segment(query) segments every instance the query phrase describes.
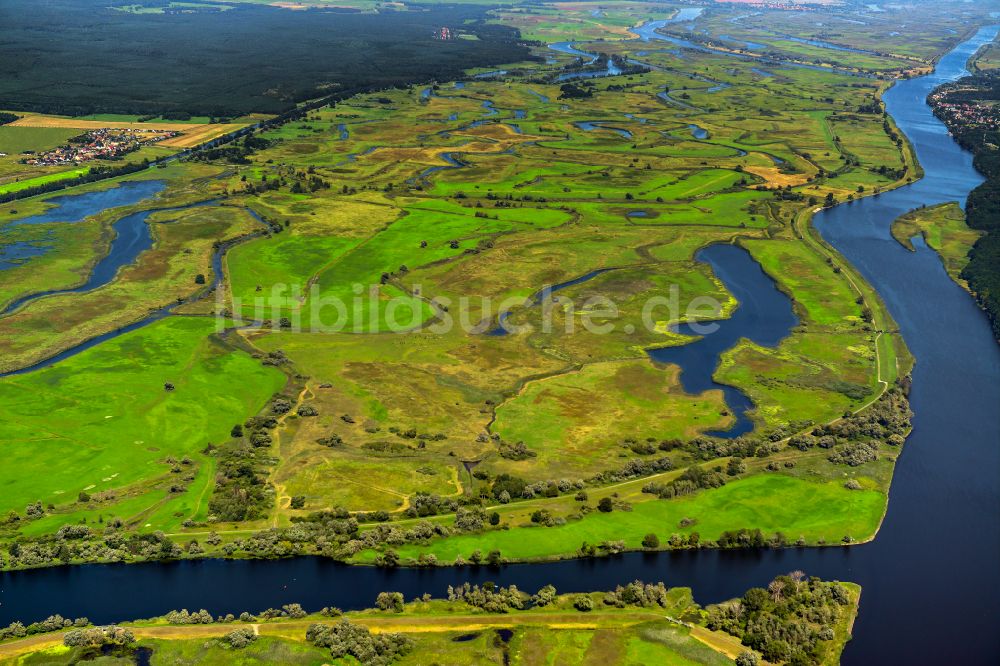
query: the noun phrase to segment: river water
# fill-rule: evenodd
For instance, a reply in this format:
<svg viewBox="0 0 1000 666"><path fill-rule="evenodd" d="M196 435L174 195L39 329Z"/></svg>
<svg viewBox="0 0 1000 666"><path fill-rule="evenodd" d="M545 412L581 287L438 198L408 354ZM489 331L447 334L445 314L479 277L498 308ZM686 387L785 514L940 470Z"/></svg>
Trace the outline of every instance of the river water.
<svg viewBox="0 0 1000 666"><path fill-rule="evenodd" d="M816 216L816 228L855 265L880 292L917 359L911 401L915 414L913 431L897 464L887 516L874 542L848 547L626 554L615 558L487 567L388 570L348 566L317 558L270 561L185 561L176 563L63 567L0 574L0 625L16 619L34 620L56 612L102 622L158 615L176 607L205 608L217 614L299 602L311 609L333 604L346 609L369 607L380 590L399 590L409 598L427 592L441 596L448 584L491 580L532 591L550 582L563 592L603 589L637 578L693 587L697 601L707 603L731 597L795 568L824 578L855 581L863 585L861 611L842 661L847 664L1000 664L1000 639L995 626L1000 613L1000 351L982 311L946 275L937 256L923 247L910 254L890 238L889 225L896 216L919 205L963 199L981 181L968 154L959 149L923 103L929 90L963 74L968 56L998 33L988 27L944 57L933 75L899 83L884 96L890 112L915 144L927 177L909 187L842 205Z"/></svg>

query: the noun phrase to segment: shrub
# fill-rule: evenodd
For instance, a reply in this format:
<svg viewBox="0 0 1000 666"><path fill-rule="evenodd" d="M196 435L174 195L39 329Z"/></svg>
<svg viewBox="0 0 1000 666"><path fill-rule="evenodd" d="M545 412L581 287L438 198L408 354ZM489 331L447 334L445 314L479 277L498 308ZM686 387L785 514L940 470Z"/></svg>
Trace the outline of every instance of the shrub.
<svg viewBox="0 0 1000 666"><path fill-rule="evenodd" d="M135 643L135 638L130 630L117 626L106 626L70 630L64 635L63 644L67 647L82 647L89 648L109 646L126 646Z"/></svg>
<svg viewBox="0 0 1000 666"><path fill-rule="evenodd" d="M251 628L239 628L227 634L223 637L223 641L231 647L235 649L242 649L248 646L259 638Z"/></svg>
<svg viewBox="0 0 1000 666"><path fill-rule="evenodd" d="M314 624L309 627L306 636L306 641L319 647L329 648L332 657L336 659L349 656L353 657L366 666L382 666L390 663L410 652L413 646L413 641L405 635L394 633L384 633L372 635L368 629L362 626L353 624L347 619L343 619L335 625Z"/></svg>
<svg viewBox="0 0 1000 666"><path fill-rule="evenodd" d="M403 612L404 608L404 598L401 592L382 592L377 595L376 604L377 608L384 611L391 611L399 613Z"/></svg>

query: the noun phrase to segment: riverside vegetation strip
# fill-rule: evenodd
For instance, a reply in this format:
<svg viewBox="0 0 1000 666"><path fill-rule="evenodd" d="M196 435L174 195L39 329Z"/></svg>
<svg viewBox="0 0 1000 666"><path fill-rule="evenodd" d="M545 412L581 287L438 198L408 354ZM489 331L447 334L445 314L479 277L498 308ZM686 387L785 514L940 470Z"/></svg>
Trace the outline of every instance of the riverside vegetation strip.
<svg viewBox="0 0 1000 666"><path fill-rule="evenodd" d="M129 660L140 658L154 663L193 664L259 663L308 664L338 663L405 664L450 663L498 664L534 664L549 660L591 663L729 664L734 657L741 666L760 663L761 654L772 663L783 661L835 664L850 635L861 591L856 584L807 579L802 572L793 572L772 581L767 588L752 588L743 597L702 608L693 602L690 590L636 581L607 592L561 595L550 584L531 594L490 584L449 586L447 599L433 599L429 593L407 604L399 592L380 592L371 610L345 613L331 606L309 615L298 603L257 613L214 617L206 611L174 611L160 618L106 627L90 627L85 618L72 622L56 616L29 626L16 623L0 630L0 660L15 660L20 664L74 663L102 653L102 659Z"/></svg>
<svg viewBox="0 0 1000 666"><path fill-rule="evenodd" d="M875 294L803 224L817 206L890 188L915 177L917 166L876 99L887 81L685 48L679 55L611 31L606 42L576 46L626 55L648 64L648 72L561 84L555 78L578 70L573 58L537 47L542 59L510 64L504 76L366 93L305 115L246 143L139 176L168 182L154 207L218 199L224 203L154 226L155 248L96 291L38 299L0 320L6 370L23 367L200 291L214 242L242 236L255 224L240 209L250 209L268 222L273 233L238 244L224 258L219 310L210 298L183 306L167 318L30 373L0 379L0 403L12 417L0 425L0 438L19 463L4 470L4 567L224 554L241 558L316 553L360 562L444 564L469 559L545 559L641 548L652 531L659 548L841 543L872 538L884 513L893 464L908 426L905 396L909 358ZM674 368L652 364L646 349L688 343L663 320L652 330L639 326L643 302L676 286L682 300L711 295L725 316L737 305L711 270L693 258L698 249L720 241L743 246L793 302L800 324L773 349L743 341L724 353L715 376L753 398L755 432L736 441L704 436L733 422L719 391L687 395ZM354 299L354 284L373 285L376 296L347 313L349 329L384 323L383 299L412 302L407 335L253 329L255 297L268 298L266 318L311 321L323 298ZM537 325L534 331L497 336L431 330L442 314L432 299L513 299L508 322ZM26 291L81 279L106 245L111 214L82 223L94 247L89 255L52 232L55 249L38 263ZM558 292L563 304L605 295L620 307L615 332L598 336L577 325L581 310L556 308L554 333L542 330L529 298L545 285L571 281L610 268ZM925 64L951 42L935 26L920 41ZM34 198L3 210L3 226L46 205ZM657 15L622 4L616 18L631 27ZM576 14L568 12L551 36L578 40ZM915 67L910 58L876 57L879 72ZM844 52L837 64L870 69L872 56ZM276 283L302 286L302 296L270 292ZM689 109L659 98L665 87ZM472 311L493 326L498 312ZM690 124L706 129L705 139L692 136ZM730 15L716 8L704 20Z"/></svg>

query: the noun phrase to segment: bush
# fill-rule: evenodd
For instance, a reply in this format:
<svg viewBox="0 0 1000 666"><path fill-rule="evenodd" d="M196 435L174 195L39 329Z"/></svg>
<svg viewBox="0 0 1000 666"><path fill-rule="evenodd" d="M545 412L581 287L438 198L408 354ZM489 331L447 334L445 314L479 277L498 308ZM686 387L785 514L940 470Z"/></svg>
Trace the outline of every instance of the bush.
<svg viewBox="0 0 1000 666"><path fill-rule="evenodd" d="M394 633L384 633L372 635L366 627L353 624L348 619L343 619L335 625L314 624L309 627L306 636L306 641L319 647L329 648L332 657L336 659L349 656L353 657L366 666L381 666L389 664L410 652L413 646L413 641L405 635Z"/></svg>
<svg viewBox="0 0 1000 666"><path fill-rule="evenodd" d="M657 535L653 533L649 533L643 538L642 545L644 548L651 549L657 549L660 545L660 541Z"/></svg>
<svg viewBox="0 0 1000 666"><path fill-rule="evenodd" d="M574 607L579 611L584 612L590 612L593 608L593 603L592 599L588 596L581 596L576 599L574 603Z"/></svg>
<svg viewBox="0 0 1000 666"><path fill-rule="evenodd" d="M399 613L403 612L404 608L404 598L401 592L382 592L377 595L376 604L377 608L384 611L391 611Z"/></svg>
<svg viewBox="0 0 1000 666"><path fill-rule="evenodd" d="M555 587L551 585L546 585L537 592L532 599L535 605L541 607L545 606L551 603L555 600L557 592Z"/></svg>
<svg viewBox="0 0 1000 666"><path fill-rule="evenodd" d="M63 644L67 647L80 647L89 648L109 646L127 646L135 643L135 637L129 630L118 626L106 626L71 630L64 635Z"/></svg>
<svg viewBox="0 0 1000 666"><path fill-rule="evenodd" d="M223 641L231 647L235 649L242 649L248 646L259 638L251 628L239 628L227 634L223 637Z"/></svg>

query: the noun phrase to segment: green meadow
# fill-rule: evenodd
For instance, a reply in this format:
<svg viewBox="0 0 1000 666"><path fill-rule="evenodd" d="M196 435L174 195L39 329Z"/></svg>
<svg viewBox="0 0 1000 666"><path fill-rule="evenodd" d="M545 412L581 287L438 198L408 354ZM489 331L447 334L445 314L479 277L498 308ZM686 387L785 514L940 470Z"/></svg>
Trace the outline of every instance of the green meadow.
<svg viewBox="0 0 1000 666"><path fill-rule="evenodd" d="M110 245L114 220L137 210L210 201L220 204L150 216L153 246L100 289L39 299L0 319L0 371L22 368L173 305L176 314L38 371L0 379L0 451L10 463L0 470L0 514L15 511L0 539L45 536L65 524L122 517L134 532L163 530L180 545L217 530L222 542L202 547L211 555L233 555L239 535L264 527L285 528L317 511L387 512L390 524L408 525L425 495L499 512L498 528L395 547L404 562L432 553L443 563L497 549L509 560L575 557L582 544L621 540L635 550L652 530L665 545L672 534L715 542L725 530L757 529L814 545L871 539L884 512L898 448L879 445L879 457L848 467L800 438L876 403L910 369L908 354L877 294L809 229L809 217L824 203L871 195L915 178L918 169L876 103L892 77L927 66L950 42L940 34L955 22L888 39L878 53L836 52L789 39L818 37L798 12L769 12L772 22L719 5L700 18L701 35L671 24L666 33L702 41L708 51L634 40L629 28L674 10L644 3L613 3L595 16L589 4L504 7L492 18L542 42L571 41L579 48L642 62L649 70L562 83L582 65L539 45L532 60L503 66L507 73L358 93L261 133L259 146L236 157L181 161L134 176L168 182L156 201L94 216L74 227L25 230L5 223L45 209L47 196L0 207L0 243L43 238L53 250L1 275L0 304L40 290L79 285ZM721 354L714 378L749 395L754 431L736 442L710 434L735 422L720 391L686 394L675 367L651 363L648 350L693 342L670 328L686 319L727 318L740 304L696 254L713 243L733 243L745 249L790 300L800 323L773 349L742 340ZM656 478L672 482L693 466L722 470L750 442L744 470L726 475L727 483L663 501L641 491L649 477L618 479L615 471L669 454L673 468ZM948 207L910 214L893 228L902 242L921 232L954 274L970 239ZM227 487L233 467L215 462L224 456L244 457L267 502L251 522L221 520L207 508ZM492 487L501 473L538 488L577 485L590 494L588 511L566 491L496 502ZM615 638L617 651L634 661L689 663L633 636ZM582 637L525 639L525 649L580 656ZM0 151L61 140L57 134L29 136L0 127ZM765 44L771 60L735 59L724 51L740 38ZM530 514L544 508L565 524L532 525ZM211 291L213 256L225 243L219 286ZM874 27L858 31L858 49L874 52ZM24 507L39 500L53 508L29 522ZM629 505L605 514L591 505L607 497ZM685 313L685 306L702 298L714 303L710 312ZM647 304L675 297L680 309L649 311ZM190 645L176 649L210 662L218 656ZM426 519L452 526L455 506ZM353 561L371 563L378 553L366 548ZM896 25L879 16L872 23L887 33ZM816 19L839 21L837 12L817 10ZM286 647L261 645L261 659ZM538 294L553 284L565 287L545 299ZM496 335L501 318L515 330Z"/></svg>
<svg viewBox="0 0 1000 666"><path fill-rule="evenodd" d="M964 288L968 289L968 283L960 277L962 272L969 262L969 253L976 242L982 235L981 231L970 229L966 222L965 212L954 202L929 208L912 211L902 216L893 222L891 229L893 237L905 247L914 251L913 239L919 237L932 249L938 253L949 276Z"/></svg>
<svg viewBox="0 0 1000 666"><path fill-rule="evenodd" d="M37 501L56 506L52 516L32 525L32 532L46 531L66 522L75 522L82 515L116 515L126 520L161 502L179 503L162 486L171 484L173 461L191 458L191 468L210 468L213 462L202 453L208 443L224 441L232 425L257 412L270 395L284 386L284 376L211 337L217 323L207 318L172 317L109 341L45 369L0 379L0 399L8 416L0 427L5 459L0 481L4 488L1 511L22 510L25 505ZM92 501L79 502L81 492L92 496ZM198 500L189 509L196 515Z"/></svg>
<svg viewBox="0 0 1000 666"><path fill-rule="evenodd" d="M644 536L655 533L664 544L674 533L686 537L695 532L704 540L716 540L723 531L754 527L769 536L779 531L793 542L801 537L805 543L840 543L845 536L872 535L877 528L885 509L886 496L875 490L849 491L837 482L815 482L778 474L760 475L729 483L719 489L675 500L638 499L628 511L592 512L582 517L571 514L566 524L549 527L535 525L519 516L501 529L480 534L455 536L420 545L405 545L396 550L402 559L415 561L420 554L434 554L440 562L449 563L460 557L467 561L475 550L485 553L496 550L510 560L545 560L575 556L583 544L597 545L610 541L623 541L627 549L641 549ZM359 561L371 561L372 553L360 555ZM543 502L535 507L548 506Z"/></svg>

